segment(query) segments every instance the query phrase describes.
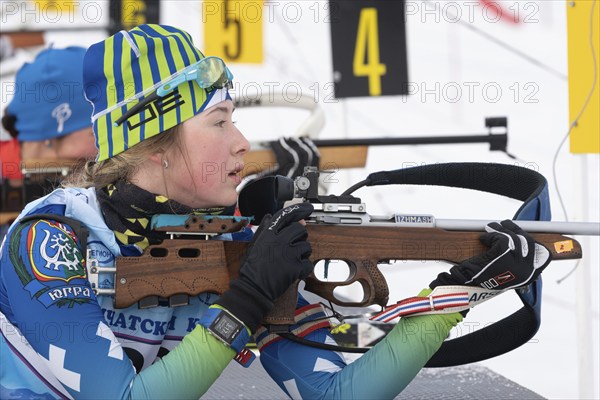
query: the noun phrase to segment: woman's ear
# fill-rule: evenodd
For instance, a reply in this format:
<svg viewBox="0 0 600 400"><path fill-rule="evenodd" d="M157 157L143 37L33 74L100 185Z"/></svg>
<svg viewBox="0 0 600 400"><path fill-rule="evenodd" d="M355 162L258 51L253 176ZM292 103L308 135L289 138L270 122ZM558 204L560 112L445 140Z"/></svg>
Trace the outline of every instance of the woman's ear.
<svg viewBox="0 0 600 400"><path fill-rule="evenodd" d="M158 165L162 165L163 163L164 153L160 152L161 153L156 153L152 154L149 158L150 161Z"/></svg>

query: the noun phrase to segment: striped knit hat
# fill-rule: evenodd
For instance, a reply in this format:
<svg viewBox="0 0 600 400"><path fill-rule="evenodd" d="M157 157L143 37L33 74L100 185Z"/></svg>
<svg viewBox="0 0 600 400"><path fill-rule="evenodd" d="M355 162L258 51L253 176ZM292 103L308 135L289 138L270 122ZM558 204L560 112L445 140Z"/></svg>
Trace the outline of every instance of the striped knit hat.
<svg viewBox="0 0 600 400"><path fill-rule="evenodd" d="M150 104L139 113L129 118L126 123L115 124L116 120L140 101L155 92L157 88L175 76L184 68L206 57L193 45L191 37L187 32L167 25L148 24L139 26L129 31L122 31L107 39L91 46L86 53L84 61L84 86L86 98L92 103L94 108L92 119L96 143L99 150L97 161L103 161L126 150L143 140L163 132L198 114L208 107L230 98L226 89L208 90L202 89L192 81L181 84L174 92L176 96L167 96L156 102Z"/></svg>

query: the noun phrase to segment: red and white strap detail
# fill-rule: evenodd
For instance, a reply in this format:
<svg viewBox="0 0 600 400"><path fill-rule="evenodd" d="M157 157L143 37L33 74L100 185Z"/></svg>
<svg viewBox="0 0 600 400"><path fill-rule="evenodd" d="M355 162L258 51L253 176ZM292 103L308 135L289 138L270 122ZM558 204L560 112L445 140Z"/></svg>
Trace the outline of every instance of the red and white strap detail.
<svg viewBox="0 0 600 400"><path fill-rule="evenodd" d="M324 314L323 307L319 304L311 304L296 310L294 319L296 323L300 325L289 332L299 337L303 337L316 330L322 328L329 328L330 324L329 320L325 320L319 319L311 321L303 322L302 321L309 317L319 313ZM266 328L262 327L256 332L255 336L258 340L256 344L259 350L261 350L265 347L275 342L283 339L281 336L275 333L263 336L266 331Z"/></svg>
<svg viewBox="0 0 600 400"><path fill-rule="evenodd" d="M371 317L370 320L384 322L388 322L399 317L408 316L453 313L469 309L503 292L498 290L492 290L470 286L438 286L426 297L411 297L400 301L393 305L387 307L381 312Z"/></svg>
<svg viewBox="0 0 600 400"><path fill-rule="evenodd" d="M244 367L247 368L249 367L256 357L254 353L249 349L245 347L234 357L234 360Z"/></svg>

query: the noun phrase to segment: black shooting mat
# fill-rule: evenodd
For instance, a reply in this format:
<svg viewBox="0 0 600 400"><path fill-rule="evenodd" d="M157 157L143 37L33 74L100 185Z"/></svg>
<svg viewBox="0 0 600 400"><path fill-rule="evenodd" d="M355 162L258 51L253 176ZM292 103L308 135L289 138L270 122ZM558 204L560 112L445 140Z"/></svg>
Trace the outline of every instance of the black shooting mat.
<svg viewBox="0 0 600 400"><path fill-rule="evenodd" d="M507 399L544 399L540 395L478 364L445 368L431 368L423 369L404 391L396 399L448 399L452 400ZM257 358L248 369L232 361L206 394L201 399L211 400L222 399L288 399L287 395L273 382L264 369Z"/></svg>

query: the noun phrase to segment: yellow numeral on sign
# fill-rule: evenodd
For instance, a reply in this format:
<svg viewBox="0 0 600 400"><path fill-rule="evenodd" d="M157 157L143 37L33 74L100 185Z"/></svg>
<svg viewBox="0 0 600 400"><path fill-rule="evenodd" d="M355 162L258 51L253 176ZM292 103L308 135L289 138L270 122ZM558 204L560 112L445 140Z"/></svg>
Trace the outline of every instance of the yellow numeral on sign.
<svg viewBox="0 0 600 400"><path fill-rule="evenodd" d="M353 72L355 76L361 77L368 76L369 96L377 96L381 95L381 76L386 74L386 65L380 62L379 46L378 23L378 16L376 8L366 8L361 10L357 35L353 64Z"/></svg>
<svg viewBox="0 0 600 400"><path fill-rule="evenodd" d="M263 0L203 0L202 14L204 30L205 44L204 48L207 54L220 57L227 61L250 63L263 63L263 35L262 31L263 13Z"/></svg>
<svg viewBox="0 0 600 400"><path fill-rule="evenodd" d="M123 0L121 4L121 23L124 28L128 30L133 28L139 25L146 23L146 5L145 1L139 0Z"/></svg>

